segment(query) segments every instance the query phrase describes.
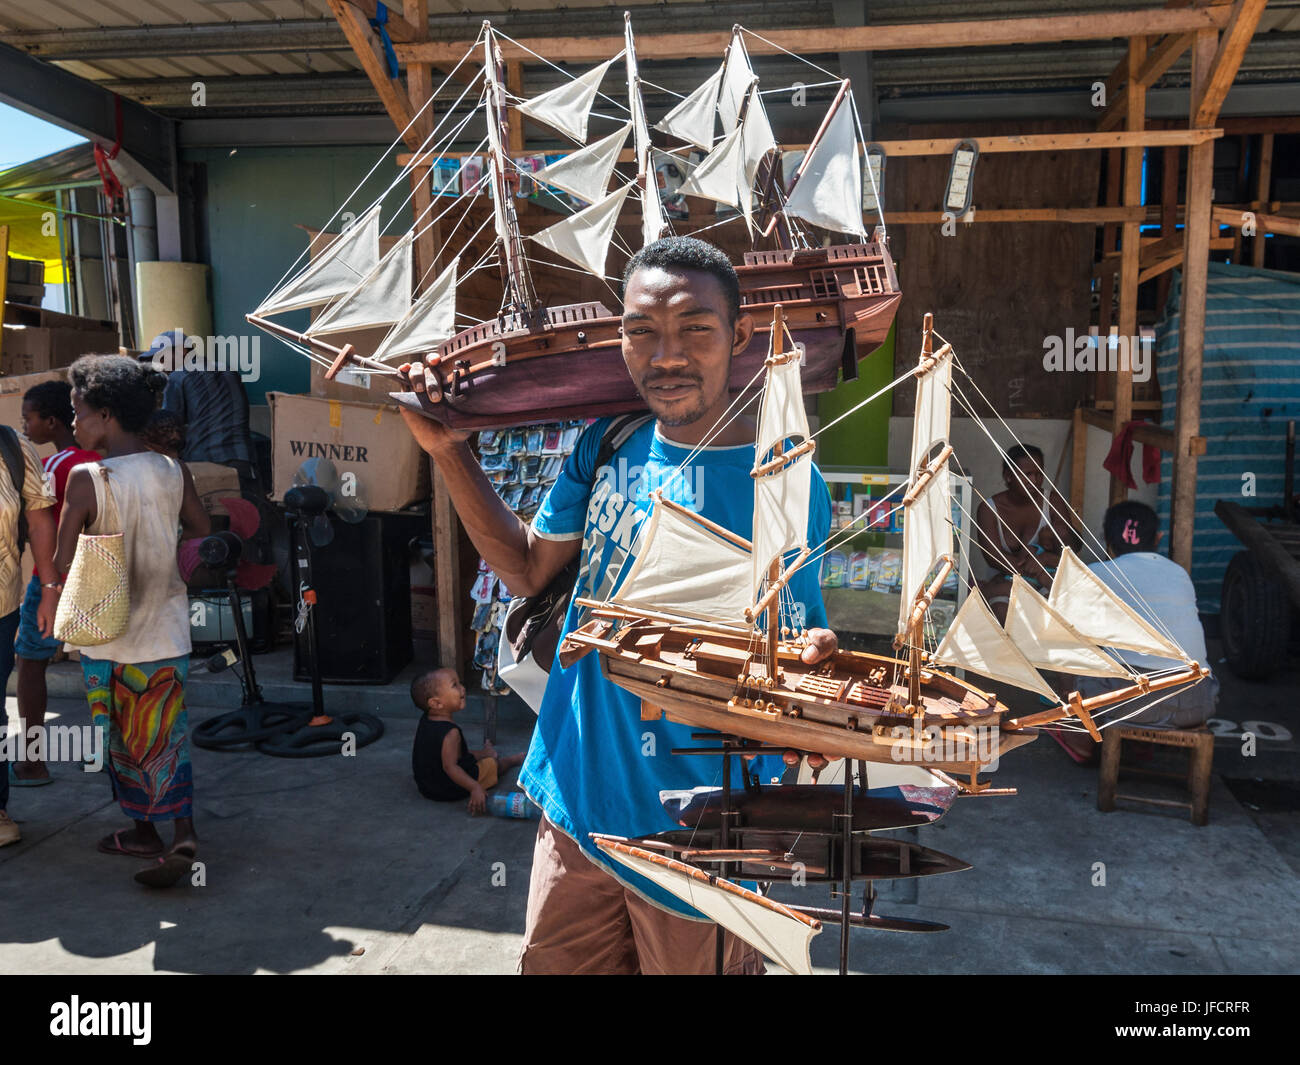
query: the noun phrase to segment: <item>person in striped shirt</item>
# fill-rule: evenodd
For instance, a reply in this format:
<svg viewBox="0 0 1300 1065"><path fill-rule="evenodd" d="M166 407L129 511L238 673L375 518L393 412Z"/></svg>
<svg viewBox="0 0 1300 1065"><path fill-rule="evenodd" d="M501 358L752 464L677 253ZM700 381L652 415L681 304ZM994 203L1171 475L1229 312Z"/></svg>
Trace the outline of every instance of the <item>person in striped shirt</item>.
<svg viewBox="0 0 1300 1065"><path fill-rule="evenodd" d="M78 447L72 432L73 411L70 385L65 381L47 381L33 386L24 395L22 407L22 430L35 445L53 444L57 450L43 461L44 479L56 499L54 513L56 524L62 508L68 475L77 464L99 460L100 454ZM22 728L44 725L47 701L46 672L49 663L62 644L52 636L42 637L36 617L41 595L41 579L34 572L21 605L19 628L15 649L18 660L17 699ZM36 786L50 783L52 779L42 758L29 756L27 760L10 763L10 783L15 786Z"/></svg>

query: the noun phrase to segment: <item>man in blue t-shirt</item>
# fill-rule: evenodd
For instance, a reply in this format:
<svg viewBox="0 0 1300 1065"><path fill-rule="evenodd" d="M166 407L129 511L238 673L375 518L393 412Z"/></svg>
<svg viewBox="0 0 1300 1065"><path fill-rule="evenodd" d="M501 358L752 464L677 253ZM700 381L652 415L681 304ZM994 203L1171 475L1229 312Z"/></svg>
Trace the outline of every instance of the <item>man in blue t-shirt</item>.
<svg viewBox="0 0 1300 1065"><path fill-rule="evenodd" d="M580 571L563 630L567 633L585 620L577 598L608 599L638 548L636 535L648 514L654 490L745 538L752 537L754 421L746 416L727 422L730 359L748 346L755 322L740 312L739 284L734 269L720 250L691 238L667 238L641 249L625 270L622 354L639 393L654 415L624 441L606 465L595 468L607 420L585 431L530 527L525 527L496 495L461 434L407 410L403 413L415 438L438 464L460 517L484 558L514 594L535 594L580 553ZM714 927L683 902L621 866L610 866L589 841L591 831L636 837L678 827L664 811L658 793L720 784L721 765L713 757L672 755L671 748L693 746L692 728L665 720L642 721L639 699L603 678L597 654L589 654L564 671L554 663L520 783L544 813L535 847L521 968L526 973L709 973L714 967ZM826 622L815 565L795 573L788 588L794 611L810 631L804 661L817 662L832 653L837 643ZM821 544L830 532L829 494L815 473L807 529L808 543ZM761 972L761 960L753 949L727 933L724 964L728 972ZM419 366L407 369L414 391L426 387ZM761 759L764 783L781 768Z"/></svg>

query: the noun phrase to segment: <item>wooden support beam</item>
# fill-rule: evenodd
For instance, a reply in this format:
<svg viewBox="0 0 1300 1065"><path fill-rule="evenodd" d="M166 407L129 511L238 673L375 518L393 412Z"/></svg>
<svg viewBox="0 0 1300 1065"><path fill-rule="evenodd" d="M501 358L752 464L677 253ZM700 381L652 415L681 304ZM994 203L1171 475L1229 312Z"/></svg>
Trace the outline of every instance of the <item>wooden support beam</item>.
<svg viewBox="0 0 1300 1065"><path fill-rule="evenodd" d="M1137 335L1137 310L1141 248L1139 224L1130 222L1123 225L1121 235L1121 263L1119 275L1119 336L1134 339ZM1146 39L1138 37L1130 40L1127 58L1128 80L1126 98L1126 132L1136 132L1143 128L1145 120L1146 86L1140 82L1140 74L1147 55ZM1125 150L1122 197L1124 206L1141 206L1141 188L1145 147L1135 146ZM1132 416L1132 368L1126 364L1116 367L1113 418L1113 432L1117 433ZM1110 503L1116 503L1127 498L1127 485L1113 474L1110 479Z"/></svg>
<svg viewBox="0 0 1300 1065"><path fill-rule="evenodd" d="M1199 86L1192 100L1192 126L1208 127L1214 124L1267 4L1267 0L1237 0L1231 10L1231 16L1223 32L1203 85Z"/></svg>
<svg viewBox="0 0 1300 1065"><path fill-rule="evenodd" d="M949 20L944 22L814 28L765 33L771 45L750 34L744 44L751 55L778 54L783 48L801 54L925 50L1120 38L1188 33L1225 27L1232 11L1224 6L1200 8L1146 9L1000 19ZM623 47L623 37L551 36L501 42L504 59L531 60L528 49L555 62L597 62L617 54ZM727 31L637 35L637 53L641 60L684 59L721 55L732 35ZM473 40L396 45L397 55L403 61L415 59L438 64L455 63L470 49Z"/></svg>
<svg viewBox="0 0 1300 1065"><path fill-rule="evenodd" d="M1256 200L1267 201L1271 186L1271 174L1274 144L1274 133L1261 134L1260 145L1260 153L1256 175ZM1252 265L1256 268L1264 267L1265 247L1265 235L1262 229L1257 225L1255 234L1252 240L1251 257Z"/></svg>
<svg viewBox="0 0 1300 1065"><path fill-rule="evenodd" d="M523 115L517 109L511 108L508 113L507 150L513 154L523 153L524 148ZM523 62L516 60L506 62L506 87L510 93L517 97L523 97Z"/></svg>
<svg viewBox="0 0 1300 1065"><path fill-rule="evenodd" d="M1256 234L1261 234L1266 231L1291 236L1300 236L1300 218L1293 218L1262 212L1254 211ZM1229 226L1236 229L1244 225L1243 210L1229 207L1215 207L1212 212L1214 224Z"/></svg>
<svg viewBox="0 0 1300 1065"><path fill-rule="evenodd" d="M1195 144L1222 136L1222 130L1201 129L1189 130L1161 130L1064 133L1050 133L968 138L975 141L981 154L1040 151L1083 150ZM951 155L961 138L948 138L884 141L879 142L890 158L908 156Z"/></svg>
<svg viewBox="0 0 1300 1065"><path fill-rule="evenodd" d="M1175 444L1174 432L1152 424L1140 424L1134 427L1132 437L1135 442L1158 447L1163 450L1173 451ZM1076 409L1077 416L1085 423L1112 433L1115 429L1111 412L1103 411L1088 407ZM1192 446L1199 447L1199 443Z"/></svg>
<svg viewBox="0 0 1300 1065"><path fill-rule="evenodd" d="M432 479L433 509L433 527L435 546L435 591L437 603L437 626L439 665L459 671L462 667L466 625L461 622L462 603L459 576L459 520L452 504L445 480L433 459L428 458Z"/></svg>
<svg viewBox="0 0 1300 1065"><path fill-rule="evenodd" d="M1144 272L1151 267L1175 254L1181 259L1183 247L1183 237L1176 233L1172 236L1152 239L1144 238L1140 241L1139 265ZM1117 273L1120 268L1121 253L1117 252L1108 256L1094 266L1093 272L1094 276L1100 277L1107 273ZM1209 241L1211 250L1227 250L1233 246L1232 238L1214 237Z"/></svg>
<svg viewBox="0 0 1300 1065"><path fill-rule="evenodd" d="M1106 175L1105 204L1111 208L1119 206L1122 198L1122 152L1118 149L1110 149L1106 157ZM1109 335L1112 319L1114 299L1114 271L1102 274L1098 288L1099 299L1098 320L1099 335ZM1102 249L1104 260L1118 254L1119 225L1109 224L1103 227L1102 240ZM1102 388L1102 394L1109 398L1108 390ZM1127 222L1131 219L1126 217L1123 221ZM1128 211L1132 208L1121 208Z"/></svg>
<svg viewBox="0 0 1300 1065"><path fill-rule="evenodd" d="M1112 207L979 209L962 218L962 222L981 223L1027 223L1031 222L1054 223L1074 223L1096 225L1134 220L1145 221L1146 208L1128 209L1116 205ZM913 224L940 225L944 220L942 211L912 211L908 212L888 212L886 222L890 225L908 225Z"/></svg>
<svg viewBox="0 0 1300 1065"><path fill-rule="evenodd" d="M1175 432L1176 446L1173 450L1173 476L1171 490L1171 559L1191 572L1194 535L1197 461L1190 444L1199 434L1209 249L1213 192L1213 142L1205 142L1189 148L1186 203L1185 248L1183 268ZM1218 41L1215 31L1199 32L1193 48L1190 98L1193 102L1204 99L1214 70ZM1193 116L1200 112L1193 106Z"/></svg>
<svg viewBox="0 0 1300 1065"><path fill-rule="evenodd" d="M1073 414L1071 433L1071 477L1069 495L1069 500L1071 511L1071 523L1077 531L1081 531L1082 515L1084 509L1087 467L1087 425L1083 416L1083 408L1076 407Z"/></svg>
<svg viewBox="0 0 1300 1065"><path fill-rule="evenodd" d="M406 78L407 96L414 112L418 113L413 130L422 145L431 137L434 127L434 119L432 107L433 83L432 68L430 64L416 61L406 64ZM428 33L428 0L403 0L403 8L414 34L411 40L426 40ZM420 240L417 236L417 249Z"/></svg>
<svg viewBox="0 0 1300 1065"><path fill-rule="evenodd" d="M1169 146L1163 149L1160 212L1161 237L1165 239L1175 239L1179 196L1179 180L1181 153L1179 147ZM1157 308L1163 309L1167 301L1170 278L1168 274L1161 274L1157 286Z"/></svg>
<svg viewBox="0 0 1300 1065"><path fill-rule="evenodd" d="M1163 39L1148 55L1134 81L1145 90L1163 75L1191 45L1194 39L1194 34L1178 34ZM1114 93L1110 88L1108 82L1107 97L1109 105L1097 127L1102 132L1122 125L1127 111L1128 101L1127 86ZM1117 72L1126 66L1121 63Z"/></svg>
<svg viewBox="0 0 1300 1065"><path fill-rule="evenodd" d="M390 38L394 44L428 40L428 19L426 2L423 20L411 17L409 5L402 1L406 17L395 12L393 3L387 4L387 28ZM369 20L377 17L377 7L376 0L346 0L350 5L356 8Z"/></svg>
<svg viewBox="0 0 1300 1065"><path fill-rule="evenodd" d="M414 112L405 88L400 78L391 78L384 58L380 53L377 39L361 11L346 0L328 0L331 9L389 116L399 131L404 131L403 140L412 150L418 150L421 142L413 129L408 129Z"/></svg>

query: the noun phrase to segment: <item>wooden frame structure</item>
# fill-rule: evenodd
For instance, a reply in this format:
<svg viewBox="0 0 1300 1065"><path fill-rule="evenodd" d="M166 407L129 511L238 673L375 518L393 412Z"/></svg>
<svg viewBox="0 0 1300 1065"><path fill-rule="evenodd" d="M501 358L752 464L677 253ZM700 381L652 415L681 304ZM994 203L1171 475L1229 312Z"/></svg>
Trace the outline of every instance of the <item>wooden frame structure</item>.
<svg viewBox="0 0 1300 1065"><path fill-rule="evenodd" d="M1268 0L1168 0L1163 8L893 25L774 31L748 49L757 56L779 51L842 53L942 49L1084 40L1129 39L1126 56L1105 81L1108 105L1094 132L976 138L982 152L1104 149L1112 157L1106 205L1095 207L978 211L980 222L1071 222L1103 226L1103 259L1098 268L1102 292L1102 335L1109 333L1111 299L1117 284L1119 296L1118 332L1128 337L1136 333L1138 287L1151 281L1166 287L1170 268L1184 267L1176 425L1140 430L1138 437L1173 451L1172 558L1190 569L1197 460L1205 445L1198 433L1209 252L1225 244L1212 235L1217 224L1231 224L1230 209L1211 204L1214 141L1225 132L1215 124ZM328 0L386 110L413 154L432 125L433 114L422 110L431 98L433 68L451 69L473 42L428 40L428 0L402 0L400 15L390 10L386 27L406 79L390 77L378 39L368 20L375 16L375 0ZM443 664L460 664L464 637L459 622L458 523L436 469L434 473L434 525L439 644ZM1188 124L1180 129L1145 122L1146 90L1190 48L1193 57ZM1132 418L1132 375L1120 373L1111 411L1081 410L1075 414L1072 503L1081 510L1087 423L1117 432ZM681 59L722 52L731 32L640 34L637 50L642 59ZM519 44L552 59L574 62L603 60L623 48L623 38L574 36L528 38ZM1168 165L1160 208L1141 206L1141 161L1147 148L1162 148ZM1282 205L1267 204L1267 160L1256 196L1261 220L1279 232L1300 232L1300 220L1284 216ZM956 139L888 141L885 151L894 156L949 154ZM521 94L525 50L502 41L509 89ZM417 217L431 202L428 168L415 159L412 208ZM437 234L428 230L416 238L417 277L428 271L437 258ZM1178 152L1189 152L1182 236L1176 234ZM902 225L939 222L939 212L908 212L889 219ZM509 128L509 149L524 151L522 126L518 121ZM1144 245L1139 226L1160 223L1161 237ZM1269 120L1281 133L1300 127L1300 120ZM1111 500L1123 498L1124 487L1112 478ZM1252 260L1262 262L1262 240L1256 240ZM1271 160L1271 129L1264 153Z"/></svg>

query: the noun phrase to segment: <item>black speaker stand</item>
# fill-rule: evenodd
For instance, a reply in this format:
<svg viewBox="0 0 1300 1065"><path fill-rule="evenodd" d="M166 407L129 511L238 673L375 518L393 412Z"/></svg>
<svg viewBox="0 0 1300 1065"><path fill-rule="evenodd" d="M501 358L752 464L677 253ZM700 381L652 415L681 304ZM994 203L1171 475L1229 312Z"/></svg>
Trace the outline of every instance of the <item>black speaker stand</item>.
<svg viewBox="0 0 1300 1065"><path fill-rule="evenodd" d="M353 751L376 741L383 735L384 725L376 715L358 711L346 711L327 714L324 709L315 605L317 597L313 582L311 549L307 524L300 515L291 512L289 516L299 579L299 596L295 627L306 630L312 690L312 701L309 719L295 727L285 729L256 744L258 751L278 757L297 758L317 757Z"/></svg>

